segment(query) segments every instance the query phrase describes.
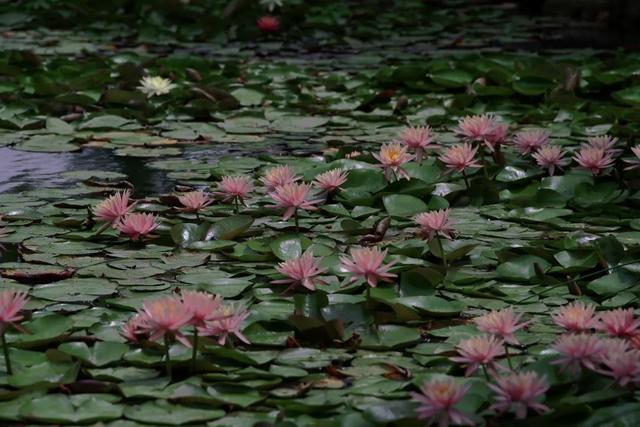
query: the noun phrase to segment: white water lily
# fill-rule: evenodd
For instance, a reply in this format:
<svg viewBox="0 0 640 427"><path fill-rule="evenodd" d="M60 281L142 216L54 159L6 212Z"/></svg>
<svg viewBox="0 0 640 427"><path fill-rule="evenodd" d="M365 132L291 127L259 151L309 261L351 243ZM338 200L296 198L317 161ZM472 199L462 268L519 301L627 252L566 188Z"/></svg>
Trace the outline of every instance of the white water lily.
<svg viewBox="0 0 640 427"><path fill-rule="evenodd" d="M140 81L141 86L138 86L138 89L142 92L149 98L153 96L158 96L163 95L168 93L178 85L172 83L170 79L165 78L158 76L151 77L149 76L144 76Z"/></svg>
<svg viewBox="0 0 640 427"><path fill-rule="evenodd" d="M283 5L283 0L260 0L260 2L261 6L265 7L269 12L271 12L277 7L282 7Z"/></svg>

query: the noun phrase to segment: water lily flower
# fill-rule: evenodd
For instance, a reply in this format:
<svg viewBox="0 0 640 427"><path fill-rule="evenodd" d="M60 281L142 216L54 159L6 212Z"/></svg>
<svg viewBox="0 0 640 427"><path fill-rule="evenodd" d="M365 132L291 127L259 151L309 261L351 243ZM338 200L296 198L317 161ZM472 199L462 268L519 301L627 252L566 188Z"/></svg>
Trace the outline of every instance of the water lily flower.
<svg viewBox="0 0 640 427"><path fill-rule="evenodd" d="M186 212L198 212L212 203L209 197L205 192L201 191L192 191L177 197L179 201L184 207L181 209Z"/></svg>
<svg viewBox="0 0 640 427"><path fill-rule="evenodd" d="M613 165L614 161L610 153L607 152L601 148L597 148L589 146L583 146L577 154L573 158L581 167L590 170L593 175L597 175Z"/></svg>
<svg viewBox="0 0 640 427"><path fill-rule="evenodd" d="M494 128L492 132L484 138L485 144L489 149L492 152L500 150L501 145L502 145L506 142L509 127L507 124L503 124L497 123Z"/></svg>
<svg viewBox="0 0 640 427"><path fill-rule="evenodd" d="M426 150L433 141L432 129L428 126L422 127L406 127L400 135L400 141L416 154L415 155L418 164L422 161Z"/></svg>
<svg viewBox="0 0 640 427"><path fill-rule="evenodd" d="M450 240L454 238L453 221L449 218L450 210L448 209L440 209L442 210L431 211L422 213L416 216L413 220L420 226L418 233L421 237L429 241L431 241L434 237L439 236L446 238Z"/></svg>
<svg viewBox="0 0 640 427"><path fill-rule="evenodd" d="M8 375L12 375L12 368L7 344L5 338L5 333L8 327L11 326L21 331L25 331L17 325L23 318L21 313L28 301L28 295L26 292L22 292L11 290L5 290L0 292L0 335L4 352L6 370Z"/></svg>
<svg viewBox="0 0 640 427"><path fill-rule="evenodd" d="M301 177L296 175L294 169L289 166L279 166L277 167L271 168L266 171L265 176L260 179L260 180L266 187L267 192L271 192L277 188L285 185L293 183L301 179Z"/></svg>
<svg viewBox="0 0 640 427"><path fill-rule="evenodd" d="M275 284L286 284L290 285L285 293L299 285L301 285L311 291L316 291L316 284L326 284L317 277L328 270L319 266L323 258L314 258L312 252L307 251L299 257L279 263L275 270L287 277L286 279L271 281Z"/></svg>
<svg viewBox="0 0 640 427"><path fill-rule="evenodd" d="M624 353L628 351L632 348L630 344L632 342L633 338L629 340L625 339L615 338L600 338L603 343L604 350L599 356L599 362L603 363L604 359L620 353Z"/></svg>
<svg viewBox="0 0 640 427"><path fill-rule="evenodd" d="M566 334L559 337L552 347L563 357L551 363L561 365L570 372L575 375L579 374L582 367L592 370L596 370L599 359L605 350L604 341L595 335L580 333L582 334Z"/></svg>
<svg viewBox="0 0 640 427"><path fill-rule="evenodd" d="M280 22L277 17L267 15L260 17L257 21L257 26L262 32L269 33L273 33L277 32L280 28Z"/></svg>
<svg viewBox="0 0 640 427"><path fill-rule="evenodd" d="M218 320L224 317L221 312L222 306L222 298L217 295L213 295L205 292L191 291L183 291L181 294L182 303L191 313L191 317L189 324L200 327L204 326L206 322Z"/></svg>
<svg viewBox="0 0 640 427"><path fill-rule="evenodd" d="M298 209L309 210L314 210L318 209L315 205L322 201L318 199L309 199L310 195L311 187L309 184L301 183L290 183L276 188L270 195L275 202L277 208L284 208L283 219L285 221L294 216L296 221L296 228L298 219L297 214Z"/></svg>
<svg viewBox="0 0 640 427"><path fill-rule="evenodd" d="M118 222L122 218L131 212L134 206L131 202L130 197L131 194L129 190L122 191L122 193L118 192L99 203L92 209L96 220L113 224Z"/></svg>
<svg viewBox="0 0 640 427"><path fill-rule="evenodd" d="M497 384L487 384L496 394L496 403L489 408L499 413L510 411L514 412L517 419L525 419L529 408L539 413L544 413L549 411L549 407L539 402L549 387L544 378L539 377L538 373L532 372L519 372L501 377L496 377Z"/></svg>
<svg viewBox="0 0 640 427"><path fill-rule="evenodd" d="M514 144L517 151L524 155L530 154L535 152L548 144L549 142L550 133L544 130L538 129L530 130L518 132L514 137Z"/></svg>
<svg viewBox="0 0 640 427"><path fill-rule="evenodd" d="M314 186L319 189L327 193L331 193L341 188L339 187L346 182L347 178L347 171L338 168L327 171L316 176L313 182Z"/></svg>
<svg viewBox="0 0 640 427"><path fill-rule="evenodd" d="M420 388L420 393L410 392L413 401L420 403L417 410L419 419L427 419L427 426L435 423L441 427L445 427L451 425L467 425L472 426L476 424L467 415L455 407L463 400L471 385L459 385L450 379L436 379L424 383Z"/></svg>
<svg viewBox="0 0 640 427"><path fill-rule="evenodd" d="M587 140L587 145L591 147L604 150L604 151L612 154L617 151L615 147L618 141L618 138L612 137L608 135L603 135L599 136L589 137Z"/></svg>
<svg viewBox="0 0 640 427"><path fill-rule="evenodd" d="M547 169L550 176L553 176L556 168L561 169L561 167L567 165L569 161L563 158L565 154L559 145L547 145L538 149L532 156L536 161L539 166Z"/></svg>
<svg viewBox="0 0 640 427"><path fill-rule="evenodd" d="M226 304L222 305L221 312L224 317L222 319L212 322L208 322L205 327L199 329L201 334L208 336L213 336L218 337L218 344L224 346L230 336L234 336L246 344L250 344L250 341L242 334L243 324L245 320L249 317L250 312L238 305Z"/></svg>
<svg viewBox="0 0 640 427"><path fill-rule="evenodd" d="M149 98L153 96L158 96L162 95L167 94L178 85L172 83L170 79L165 78L158 76L144 76L140 81L141 86L137 88L142 92Z"/></svg>
<svg viewBox="0 0 640 427"><path fill-rule="evenodd" d="M398 180L404 178L408 180L410 179L409 174L400 166L412 160L415 156L408 153L407 147L396 142L382 145L379 154L374 153L373 156L380 162L380 166L383 168L387 181L391 181L394 175Z"/></svg>
<svg viewBox="0 0 640 427"><path fill-rule="evenodd" d="M522 315L521 313L515 313L511 307L504 310L492 311L482 316L473 319L474 322L481 331L495 336L502 339L508 343L513 344L518 344L518 341L514 335L516 331L526 326L530 322L520 322Z"/></svg>
<svg viewBox="0 0 640 427"><path fill-rule="evenodd" d="M573 333L588 331L596 326L595 307L593 304L585 304L581 302L574 302L562 308L551 314L552 319L555 324L570 332L575 332Z"/></svg>
<svg viewBox="0 0 640 427"><path fill-rule="evenodd" d="M596 325L596 329L600 330L613 337L628 338L635 336L639 333L640 325L640 319L634 317L633 309L624 309L618 308L618 309L606 311L600 314L599 321Z"/></svg>
<svg viewBox="0 0 640 427"><path fill-rule="evenodd" d="M153 341L161 338L176 339L186 346L191 348L191 344L180 330L191 323L193 313L177 296L168 296L149 300L144 300L142 309L139 312L141 318L140 322L142 331L149 333L149 339Z"/></svg>
<svg viewBox="0 0 640 427"><path fill-rule="evenodd" d="M127 215L114 225L121 233L126 235L134 241L138 241L152 233L160 225L156 222L157 218L154 214L132 213Z"/></svg>
<svg viewBox="0 0 640 427"><path fill-rule="evenodd" d="M130 318L123 326L119 334L129 342L134 343L140 343L144 339L148 338L148 328L145 322L145 317L138 313Z"/></svg>
<svg viewBox="0 0 640 427"><path fill-rule="evenodd" d="M635 158L631 160L626 160L624 161L630 164L630 166L626 167L625 170L630 170L640 168L640 145L635 145L637 146L631 147L631 148L633 155L634 153Z"/></svg>
<svg viewBox="0 0 640 427"><path fill-rule="evenodd" d="M384 265L383 262L387 254L386 250L382 251L376 247L370 248L350 248L350 258L346 256L341 256L341 267L351 273L351 277L349 282L353 282L363 278L371 287L376 287L378 281L391 282L397 275L393 273L389 273L389 269L396 263L394 262Z"/></svg>
<svg viewBox="0 0 640 427"><path fill-rule="evenodd" d="M459 356L450 358L454 362L466 364L465 376L470 376L481 366L491 371L495 371L495 364L494 360L498 357L504 354L504 342L500 339L487 335L475 337L460 341L460 343L455 347Z"/></svg>
<svg viewBox="0 0 640 427"><path fill-rule="evenodd" d="M486 143L487 139L492 137L498 124L494 116L490 114L485 114L481 115L466 116L458 121L458 127L455 132L464 137L464 140L468 142L477 142Z"/></svg>
<svg viewBox="0 0 640 427"><path fill-rule="evenodd" d="M439 157L440 161L444 163L447 169L447 174L455 170L463 174L466 168L478 168L482 166L474 159L478 148L473 147L467 143L455 145L449 148Z"/></svg>
<svg viewBox="0 0 640 427"><path fill-rule="evenodd" d="M602 362L605 368L600 371L605 375L613 378L616 383L623 387L629 384L640 384L640 351L634 349L621 352L616 352L608 351L606 355L603 357Z"/></svg>
<svg viewBox="0 0 640 427"><path fill-rule="evenodd" d="M244 205L244 200L254 188L250 178L246 176L223 176L221 181L218 185L218 190L215 194L221 196L223 201L226 202L232 201L237 204L242 202Z"/></svg>

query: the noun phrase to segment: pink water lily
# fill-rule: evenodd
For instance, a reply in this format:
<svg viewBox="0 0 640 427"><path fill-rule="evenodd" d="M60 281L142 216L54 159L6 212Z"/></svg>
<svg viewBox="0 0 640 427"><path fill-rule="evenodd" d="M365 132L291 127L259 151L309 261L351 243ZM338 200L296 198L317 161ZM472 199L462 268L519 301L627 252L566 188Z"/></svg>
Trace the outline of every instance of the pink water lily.
<svg viewBox="0 0 640 427"><path fill-rule="evenodd" d="M218 345L225 345L230 336L234 336L238 339L246 344L250 344L250 342L242 333L244 321L250 316L250 312L239 305L235 305L226 303L221 308L221 313L224 317L219 320L211 322L207 322L205 326L198 329L204 336L214 336L218 338Z"/></svg>
<svg viewBox="0 0 640 427"><path fill-rule="evenodd" d="M547 169L550 176L553 176L556 170L561 168L569 163L569 160L564 158L565 153L563 151L558 145L547 145L538 149L532 156L536 161L539 166Z"/></svg>
<svg viewBox="0 0 640 427"><path fill-rule="evenodd" d="M210 205L212 202L207 194L202 191L193 191L184 194L178 197L178 199L183 206L182 210L186 212L197 212Z"/></svg>
<svg viewBox="0 0 640 427"><path fill-rule="evenodd" d="M548 407L540 402L549 387L544 378L541 378L536 372L519 372L503 376L496 377L496 384L487 384L496 393L495 403L489 408L499 413L510 411L514 412L517 419L525 419L529 408L539 413L544 413L549 411Z"/></svg>
<svg viewBox="0 0 640 427"><path fill-rule="evenodd" d="M301 177L296 175L294 169L289 166L280 166L271 168L266 171L265 176L259 180L265 185L267 192L273 192L276 188L299 181Z"/></svg>
<svg viewBox="0 0 640 427"><path fill-rule="evenodd" d="M449 239L454 239L453 221L449 217L450 211L448 208L439 210L421 213L414 218L414 220L419 226L418 234L423 238L431 241L434 237L439 236Z"/></svg>
<svg viewBox="0 0 640 427"><path fill-rule="evenodd" d="M615 138L608 135L602 135L598 136L590 137L587 140L587 145L591 147L604 150L606 152L612 153L616 152L615 147L618 141L618 138Z"/></svg>
<svg viewBox="0 0 640 427"><path fill-rule="evenodd" d="M498 123L493 115L489 114L485 114L479 115L466 116L458 121L458 127L455 132L460 135L468 142L477 142L486 143L487 138L491 138L492 134L494 134L496 127Z"/></svg>
<svg viewBox="0 0 640 427"><path fill-rule="evenodd" d="M119 334L129 342L138 344L144 339L148 338L148 328L145 322L144 316L140 314L136 314L127 321L123 326Z"/></svg>
<svg viewBox="0 0 640 427"><path fill-rule="evenodd" d="M151 234L159 225L157 222L157 218L155 215L148 213L133 213L127 215L114 225L117 230L126 235L133 241L137 241Z"/></svg>
<svg viewBox="0 0 640 427"><path fill-rule="evenodd" d="M350 251L350 257L345 256L341 256L341 267L351 274L350 283L363 278L372 288L377 286L378 281L391 282L397 275L389 272L389 269L396 263L383 264L385 258L387 254L386 250L382 251L376 247L370 248L352 248Z"/></svg>
<svg viewBox="0 0 640 427"><path fill-rule="evenodd" d="M307 251L298 258L295 258L279 263L275 270L287 277L286 279L271 281L275 284L286 284L290 285L286 292L300 285L311 291L316 291L316 284L326 284L317 277L328 270L319 266L323 258L314 258L312 252Z"/></svg>
<svg viewBox="0 0 640 427"><path fill-rule="evenodd" d="M287 220L297 214L297 209L310 210L316 210L318 207L314 206L322 201L318 199L311 199L311 187L309 184L301 183L289 183L276 188L270 195L276 203L276 207L284 209L283 216L283 220Z"/></svg>
<svg viewBox="0 0 640 427"><path fill-rule="evenodd" d="M182 302L185 307L191 313L191 317L189 324L199 327L203 326L208 322L219 320L223 318L222 309L222 299L221 297L204 292L192 291L183 291L181 295Z"/></svg>
<svg viewBox="0 0 640 427"><path fill-rule="evenodd" d="M93 212L97 221L105 222L114 224L131 212L134 206L130 199L131 192L128 189L122 192L118 192L99 203L93 208Z"/></svg>
<svg viewBox="0 0 640 427"><path fill-rule="evenodd" d="M327 193L331 193L339 190L341 185L345 183L347 179L347 171L338 168L327 171L316 176L312 184L317 188Z"/></svg>
<svg viewBox="0 0 640 427"><path fill-rule="evenodd" d="M467 425L471 426L475 425L472 419L466 414L455 407L463 400L471 385L459 385L450 379L444 379L440 380L436 379L431 381L425 382L420 388L420 393L411 392L412 400L420 404L417 410L419 419L427 419L427 426L435 423L440 427L446 427L450 425Z"/></svg>
<svg viewBox="0 0 640 427"><path fill-rule="evenodd" d="M447 173L454 171L463 172L468 168L478 168L482 166L476 161L475 156L478 149L467 143L452 146L443 152L439 158L442 163L444 163L447 169Z"/></svg>
<svg viewBox="0 0 640 427"><path fill-rule="evenodd" d="M575 302L563 307L551 314L552 319L555 324L570 332L581 332L588 331L596 326L595 310L595 306L591 304L587 304L580 302Z"/></svg>
<svg viewBox="0 0 640 427"><path fill-rule="evenodd" d="M424 156L426 149L433 143L433 135L432 130L428 125L423 127L408 127L404 129L400 135L400 142L407 146L411 150L414 152L417 162L420 163Z"/></svg>
<svg viewBox="0 0 640 427"><path fill-rule="evenodd" d="M592 147L587 145L582 147L578 153L572 158L578 163L580 167L587 169L594 175L598 175L606 169L613 166L614 161L610 153L601 148Z"/></svg>
<svg viewBox="0 0 640 427"><path fill-rule="evenodd" d="M625 162L630 164L630 166L626 167L625 170L631 170L635 169L640 168L640 145L635 145L637 146L631 147L632 154L636 157L630 160L625 160Z"/></svg>
<svg viewBox="0 0 640 427"><path fill-rule="evenodd" d="M604 332L609 336L623 338L629 338L637 335L640 331L640 318L636 318L634 315L633 309L620 309L605 311L600 314L598 323L595 324L596 328Z"/></svg>
<svg viewBox="0 0 640 427"><path fill-rule="evenodd" d="M504 348L504 343L502 340L489 335L482 335L484 336L474 337L461 341L456 347L458 355L449 359L455 362L465 364L466 366L465 376L471 375L481 366L490 371L495 371L495 359L501 356L505 353Z"/></svg>
<svg viewBox="0 0 640 427"><path fill-rule="evenodd" d="M481 331L495 336L502 339L510 344L518 344L518 341L514 334L520 329L526 326L529 322L520 322L522 315L521 313L516 313L510 308L501 310L492 311L482 316L473 319L477 326Z"/></svg>
<svg viewBox="0 0 640 427"><path fill-rule="evenodd" d="M551 363L560 365L575 375L579 374L582 367L592 370L595 370L601 355L605 352L605 342L596 335L586 334L566 334L559 337L552 347L561 355L561 358Z"/></svg>
<svg viewBox="0 0 640 427"><path fill-rule="evenodd" d="M634 350L620 351L616 352L608 351L606 355L602 358L602 363L605 367L600 372L607 376L611 377L617 383L623 387L633 383L635 385L640 384L640 351L633 349Z"/></svg>
<svg viewBox="0 0 640 427"><path fill-rule="evenodd" d="M548 144L549 142L550 135L548 131L540 129L533 130L527 130L516 133L513 139L516 150L520 152L522 155L526 155L534 153Z"/></svg>
<svg viewBox="0 0 640 427"><path fill-rule="evenodd" d="M387 181L391 181L394 177L397 179L410 179L408 172L402 168L402 165L414 159L415 156L407 152L407 147L396 142L385 144L381 147L379 154L374 153L373 156L380 162L380 166L383 168Z"/></svg>
<svg viewBox="0 0 640 427"><path fill-rule="evenodd" d="M220 196L224 202L229 202L231 201L239 203L244 203L244 201L253 189L253 184L250 178L246 176L223 176L220 183L218 185L218 191L213 194Z"/></svg>
<svg viewBox="0 0 640 427"><path fill-rule="evenodd" d="M4 334L4 333L8 326L17 326L17 323L23 319L23 317L21 313L28 300L28 294L25 292L10 290L4 290L0 292L0 334Z"/></svg>
<svg viewBox="0 0 640 427"><path fill-rule="evenodd" d="M169 339L175 338L187 347L191 347L191 343L189 342L181 331L181 329L189 324L193 315L191 311L183 303L178 297L172 296L168 296L150 300L143 301L143 306L139 313L141 317L140 324L140 328L143 332L147 332L151 341L166 337Z"/></svg>

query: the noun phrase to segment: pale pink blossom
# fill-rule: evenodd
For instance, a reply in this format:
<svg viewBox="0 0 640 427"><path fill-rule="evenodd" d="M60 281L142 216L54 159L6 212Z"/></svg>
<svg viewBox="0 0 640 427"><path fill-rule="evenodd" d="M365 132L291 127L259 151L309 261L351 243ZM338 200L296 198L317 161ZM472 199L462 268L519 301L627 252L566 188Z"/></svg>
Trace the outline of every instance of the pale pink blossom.
<svg viewBox="0 0 640 427"><path fill-rule="evenodd" d="M457 385L452 379L436 379L424 383L420 388L421 393L411 392L412 400L420 404L417 410L419 419L427 419L427 426L435 423L440 427L446 427L450 425L476 425L469 416L456 407L464 398L470 387L469 385Z"/></svg>
<svg viewBox="0 0 640 427"><path fill-rule="evenodd" d="M596 326L595 310L595 306L591 304L585 304L582 302L574 302L564 307L563 307L551 314L552 319L555 324L570 332L581 332L590 330Z"/></svg>
<svg viewBox="0 0 640 427"><path fill-rule="evenodd" d="M600 148L597 148L586 145L580 148L580 150L573 158L581 167L590 170L593 175L597 175L609 167L613 166L614 161L611 154Z"/></svg>
<svg viewBox="0 0 640 427"><path fill-rule="evenodd" d="M419 163L422 161L426 150L433 141L432 129L428 126L422 127L406 127L400 135L400 141L415 153L416 159Z"/></svg>
<svg viewBox="0 0 640 427"><path fill-rule="evenodd" d="M223 304L221 308L221 313L224 317L219 320L207 323L203 328L199 328L199 331L206 336L214 336L218 338L218 345L225 345L229 337L230 336L234 336L246 344L250 344L249 340L242 333L244 323L251 313L239 305L227 304Z"/></svg>
<svg viewBox="0 0 640 427"><path fill-rule="evenodd" d="M221 197L224 202L234 201L235 202L244 203L245 199L253 189L253 185L250 178L246 176L223 176L218 186L218 191L213 193Z"/></svg>
<svg viewBox="0 0 640 427"><path fill-rule="evenodd" d="M615 138L608 135L603 135L599 136L589 137L587 141L587 145L596 148L604 150L605 152L612 153L616 152L615 147L618 141L618 138Z"/></svg>
<svg viewBox="0 0 640 427"><path fill-rule="evenodd" d="M603 342L604 350L599 356L599 361L602 363L604 359L612 356L616 354L623 353L628 351L632 348L630 344L633 341L617 338L602 338L601 341Z"/></svg>
<svg viewBox="0 0 640 427"><path fill-rule="evenodd" d="M526 326L530 322L520 322L522 315L521 313L515 313L512 308L508 308L497 311L492 311L482 316L473 319L477 326L481 331L498 337L511 344L518 344L518 341L514 334L518 330Z"/></svg>
<svg viewBox="0 0 640 427"><path fill-rule="evenodd" d="M473 147L467 143L455 145L449 148L439 157L440 161L444 163L447 169L447 173L454 171L454 170L462 173L467 168L478 168L482 166L474 159L478 148Z"/></svg>
<svg viewBox="0 0 640 427"><path fill-rule="evenodd" d="M517 132L513 139L515 147L522 155L530 154L535 152L548 144L550 135L547 131L539 129L531 130Z"/></svg>
<svg viewBox="0 0 640 427"><path fill-rule="evenodd" d="M458 121L458 127L455 132L464 137L464 140L468 142L476 142L487 143L487 140L495 136L496 128L498 123L493 115L489 114L466 116Z"/></svg>
<svg viewBox="0 0 640 427"><path fill-rule="evenodd" d="M277 188L289 184L291 184L301 179L301 177L296 175L293 168L285 165L286 166L280 166L268 169L265 174L266 175L259 180L265 185L267 192L271 192Z"/></svg>
<svg viewBox="0 0 640 427"><path fill-rule="evenodd" d="M347 171L338 168L327 171L316 176L313 182L314 186L319 189L327 193L330 193L340 189L340 186L346 182L347 178Z"/></svg>
<svg viewBox="0 0 640 427"><path fill-rule="evenodd" d="M630 166L626 167L625 170L630 170L640 168L640 145L635 145L637 146L631 147L632 152L635 156L635 158L631 160L625 160L625 162L630 164Z"/></svg>
<svg viewBox="0 0 640 427"><path fill-rule="evenodd" d="M140 343L143 338L147 338L147 329L145 323L145 318L140 314L136 314L129 319L123 326L119 334L129 342L134 343Z"/></svg>
<svg viewBox="0 0 640 427"><path fill-rule="evenodd" d="M556 168L560 169L569 163L569 160L564 158L565 153L563 151L560 146L554 145L547 145L540 148L532 155L539 166L547 169L550 176L554 175Z"/></svg>
<svg viewBox="0 0 640 427"><path fill-rule="evenodd" d="M588 334L580 333L582 334L566 334L559 337L552 347L561 355L561 358L551 363L561 365L570 372L575 375L579 374L582 367L592 370L596 370L597 364L605 351L605 342L597 336Z"/></svg>
<svg viewBox="0 0 640 427"><path fill-rule="evenodd" d="M544 413L550 410L545 404L540 403L549 387L544 378L539 377L537 373L533 372L521 372L510 374L506 376L496 377L497 384L487 384L496 393L495 402L489 409L500 413L511 411L515 414L517 419L526 419L528 408L540 413Z"/></svg>
<svg viewBox="0 0 640 427"><path fill-rule="evenodd" d="M640 351L636 350L629 350L627 351L614 353L609 351L602 360L604 367L601 371L601 373L613 378L619 385L624 387L629 384L640 384Z"/></svg>
<svg viewBox="0 0 640 427"><path fill-rule="evenodd" d="M459 356L449 359L455 362L465 364L466 366L465 376L471 375L481 366L491 371L495 371L495 364L494 360L505 353L504 348L504 342L500 339L487 335L467 339L460 342L456 347L457 352Z"/></svg>
<svg viewBox="0 0 640 427"><path fill-rule="evenodd" d="M222 299L221 297L204 292L190 291L182 291L181 296L182 302L186 308L186 309L190 311L192 316L189 323L198 327L202 327L207 322L218 320L224 317L221 312L222 306Z"/></svg>
<svg viewBox="0 0 640 427"><path fill-rule="evenodd" d="M386 250L382 251L376 247L370 248L352 248L350 251L350 258L346 256L341 256L341 267L351 273L351 277L349 281L353 282L363 278L371 287L376 287L378 281L391 282L398 275L388 272L389 268L393 266L395 262L384 265L383 263L387 254Z"/></svg>
<svg viewBox="0 0 640 427"><path fill-rule="evenodd" d="M277 187L270 195L276 203L276 207L285 209L283 215L283 220L287 220L296 214L298 209L309 210L314 210L318 209L315 205L322 201L318 199L310 199L311 186L308 184L294 182Z"/></svg>
<svg viewBox="0 0 640 427"><path fill-rule="evenodd" d="M121 233L126 235L134 241L140 240L153 232L159 225L157 222L157 218L154 214L132 213L127 215L114 225Z"/></svg>
<svg viewBox="0 0 640 427"><path fill-rule="evenodd" d="M604 332L609 336L623 338L629 338L638 334L640 326L640 319L634 317L633 309L618 309L606 311L600 314L599 321L596 325L596 328Z"/></svg>
<svg viewBox="0 0 640 427"><path fill-rule="evenodd" d="M374 153L373 156L380 162L380 166L383 168L387 181L391 181L394 176L398 179L404 178L408 180L410 177L406 170L401 167L404 164L414 159L415 156L407 152L407 147L396 142L382 145L379 154Z"/></svg>
<svg viewBox="0 0 640 427"><path fill-rule="evenodd" d="M279 263L275 270L288 278L274 281L271 283L278 284L286 284L290 285L286 292L295 287L300 285L314 292L317 284L326 284L317 277L328 270L319 266L323 258L314 258L312 252L307 251L298 258L292 259Z"/></svg>
<svg viewBox="0 0 640 427"><path fill-rule="evenodd" d="M501 146L505 143L509 127L507 124L503 124L497 123L494 128L492 132L484 138L485 145L493 152L499 150Z"/></svg>
<svg viewBox="0 0 640 427"><path fill-rule="evenodd" d="M181 209L186 212L198 212L212 203L208 195L202 191L192 191L177 197L179 201L184 207Z"/></svg>
<svg viewBox="0 0 640 427"><path fill-rule="evenodd" d="M114 224L116 223L125 216L130 213L134 206L131 202L130 197L130 191L125 189L122 193L118 192L99 203L93 209L96 220Z"/></svg>
<svg viewBox="0 0 640 427"><path fill-rule="evenodd" d="M192 312L184 305L180 299L174 296L168 296L150 300L143 301L143 307L139 313L142 318L140 330L149 334L149 339L153 341L167 336L171 339L175 338L187 347L191 347L190 343L182 333L180 329L188 325L192 318Z"/></svg>
<svg viewBox="0 0 640 427"><path fill-rule="evenodd" d="M431 211L422 213L416 216L414 220L419 226L418 234L423 238L431 241L436 236L441 236L450 240L454 238L453 221L449 218L450 210L448 209L440 209L442 210Z"/></svg>
<svg viewBox="0 0 640 427"><path fill-rule="evenodd" d="M23 319L21 312L28 301L28 294L25 292L21 292L8 289L0 292L0 335L3 335L8 326L17 327L17 323Z"/></svg>

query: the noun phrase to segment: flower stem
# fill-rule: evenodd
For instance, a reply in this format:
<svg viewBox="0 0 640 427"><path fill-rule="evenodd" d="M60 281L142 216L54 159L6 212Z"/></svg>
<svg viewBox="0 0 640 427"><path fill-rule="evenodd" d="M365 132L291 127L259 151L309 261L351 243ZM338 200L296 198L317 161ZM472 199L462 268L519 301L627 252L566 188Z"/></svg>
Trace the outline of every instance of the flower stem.
<svg viewBox="0 0 640 427"><path fill-rule="evenodd" d="M471 190L470 189L470 185L468 179L468 178L464 169L462 171L462 175L464 180L467 191Z"/></svg>
<svg viewBox="0 0 640 427"><path fill-rule="evenodd" d="M237 215L239 212L239 202L238 197L234 197L234 211Z"/></svg>
<svg viewBox="0 0 640 427"><path fill-rule="evenodd" d="M193 345L192 359L191 363L192 367L192 372L194 372L195 374L196 368L197 357L198 345L198 330L196 326L194 326Z"/></svg>
<svg viewBox="0 0 640 427"><path fill-rule="evenodd" d="M13 371L12 370L9 353L9 349L7 343L6 344L6 339L4 331L0 334L0 338L3 349L4 359L5 359L6 371L8 375L12 375Z"/></svg>
<svg viewBox="0 0 640 427"><path fill-rule="evenodd" d="M448 269L448 265L445 251L444 250L441 238L438 234L436 237L439 247L441 255L442 263L443 261L443 266L445 269L446 270Z"/></svg>
<svg viewBox="0 0 640 427"><path fill-rule="evenodd" d="M505 352L508 364L510 369L513 371L513 367L511 359L511 356L509 352L509 348L507 343L505 341Z"/></svg>
<svg viewBox="0 0 640 427"><path fill-rule="evenodd" d="M482 369L484 373L485 377L488 382L490 381L490 378L485 365L483 363L482 365Z"/></svg>
<svg viewBox="0 0 640 427"><path fill-rule="evenodd" d="M170 383L172 380L172 369L170 355L170 344L171 346L170 338L168 334L164 334L165 354L165 362L166 370Z"/></svg>
<svg viewBox="0 0 640 427"><path fill-rule="evenodd" d="M298 212L296 208L294 212L294 213L295 231L298 232L299 230L299 225Z"/></svg>

